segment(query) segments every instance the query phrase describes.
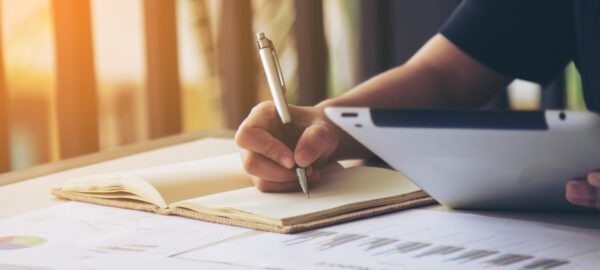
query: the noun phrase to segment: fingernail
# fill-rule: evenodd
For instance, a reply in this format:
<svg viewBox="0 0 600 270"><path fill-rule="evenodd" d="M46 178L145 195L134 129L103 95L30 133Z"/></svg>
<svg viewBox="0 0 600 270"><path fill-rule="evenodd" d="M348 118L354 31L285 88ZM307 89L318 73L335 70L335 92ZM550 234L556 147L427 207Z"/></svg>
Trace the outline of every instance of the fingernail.
<svg viewBox="0 0 600 270"><path fill-rule="evenodd" d="M288 168L292 168L294 165L294 161L290 158L286 156L285 156L280 159L280 164L285 167Z"/></svg>
<svg viewBox="0 0 600 270"><path fill-rule="evenodd" d="M299 165L308 165L312 162L314 158L314 154L310 149L306 148L302 149L298 152L298 159Z"/></svg>
<svg viewBox="0 0 600 270"><path fill-rule="evenodd" d="M588 180L589 184L594 185L592 186L600 187L600 172L591 172L588 176Z"/></svg>

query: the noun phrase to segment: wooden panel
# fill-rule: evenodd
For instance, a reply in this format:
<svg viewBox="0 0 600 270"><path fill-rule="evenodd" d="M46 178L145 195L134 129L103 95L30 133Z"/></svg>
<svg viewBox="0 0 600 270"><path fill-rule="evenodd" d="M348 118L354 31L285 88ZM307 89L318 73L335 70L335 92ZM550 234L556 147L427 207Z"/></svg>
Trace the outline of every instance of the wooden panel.
<svg viewBox="0 0 600 270"><path fill-rule="evenodd" d="M327 97L327 73L328 61L326 43L324 34L323 17L323 5L322 0L295 0L296 18L295 26L296 38L296 46L298 54L298 76L299 90L297 105L314 105Z"/></svg>
<svg viewBox="0 0 600 270"><path fill-rule="evenodd" d="M144 0L144 7L147 67L146 71L147 95L147 102L149 125L149 134L151 138L155 138L178 133L182 131L181 116L181 98L179 77L177 43L175 1Z"/></svg>
<svg viewBox="0 0 600 270"><path fill-rule="evenodd" d="M56 71L57 77L56 100L58 120L59 146L61 158L67 158L87 153L99 151L96 91L96 87L93 58L90 11L89 0L53 0L53 13L55 33L55 43L57 67Z"/></svg>
<svg viewBox="0 0 600 270"><path fill-rule="evenodd" d="M10 170L10 156L9 133L9 123L8 110L7 105L8 105L6 92L4 85L0 85L0 173Z"/></svg>
<svg viewBox="0 0 600 270"><path fill-rule="evenodd" d="M3 46L2 48L2 21L0 16L0 173L10 170L10 155L9 134L8 99L8 95L5 82L4 75ZM0 5L0 15L2 9Z"/></svg>
<svg viewBox="0 0 600 270"><path fill-rule="evenodd" d="M11 142L18 151L14 156L12 162L12 169L18 169L25 167L49 162L51 159L50 147L51 129L49 118L50 106L48 98L41 95L22 95L14 94L10 99L9 113L11 126L10 129L12 136Z"/></svg>
<svg viewBox="0 0 600 270"><path fill-rule="evenodd" d="M256 74L258 65L257 60L257 54L256 39L252 30L251 1L226 0L221 1L221 21L219 35L219 48L218 57L221 74L221 83L225 109L226 113L226 126L229 128L237 128L241 122L248 114L251 108L256 104L257 100Z"/></svg>

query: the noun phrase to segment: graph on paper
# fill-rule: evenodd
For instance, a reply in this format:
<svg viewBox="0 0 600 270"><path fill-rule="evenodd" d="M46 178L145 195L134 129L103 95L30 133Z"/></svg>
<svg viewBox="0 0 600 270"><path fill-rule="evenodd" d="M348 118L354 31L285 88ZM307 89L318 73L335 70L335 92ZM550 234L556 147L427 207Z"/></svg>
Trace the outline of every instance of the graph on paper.
<svg viewBox="0 0 600 270"><path fill-rule="evenodd" d="M325 251L334 248L347 249L347 246L362 247L363 255L372 256L392 256L395 254L407 254L415 258L421 258L431 256L441 256L443 261L449 262L468 263L470 262L483 264L488 266L504 266L521 264L519 269L551 269L568 264L568 260L544 258L534 258L534 256L524 254L502 253L492 250L470 249L465 247L442 245L436 245L432 243L411 241L403 241L399 239L375 237L371 237L367 235L321 231L308 231L310 232L301 233L290 239L284 240L283 243L288 246L301 245L312 246L318 251Z"/></svg>
<svg viewBox="0 0 600 270"><path fill-rule="evenodd" d="M145 268L158 269L168 269L160 265L155 265L151 262L168 262L168 255L185 249L223 239L248 231L244 229L200 222L190 219L175 217L166 217L144 212L72 202L68 202L59 205L34 211L26 214L0 220L0 269L5 269L6 265L35 266L39 269L98 269L97 265L102 265L102 268L135 269L140 262L145 262Z"/></svg>
<svg viewBox="0 0 600 270"><path fill-rule="evenodd" d="M40 245L46 242L48 240L42 237L36 236L0 236L0 250L8 250L28 248Z"/></svg>
<svg viewBox="0 0 600 270"><path fill-rule="evenodd" d="M594 269L600 262L600 232L582 232L577 229L570 229L563 227L550 227L523 221L445 212L418 210L412 210L389 215L292 235L286 235L271 233L256 233L192 250L178 254L178 258L261 268L290 269L481 269L557 270L566 269Z"/></svg>

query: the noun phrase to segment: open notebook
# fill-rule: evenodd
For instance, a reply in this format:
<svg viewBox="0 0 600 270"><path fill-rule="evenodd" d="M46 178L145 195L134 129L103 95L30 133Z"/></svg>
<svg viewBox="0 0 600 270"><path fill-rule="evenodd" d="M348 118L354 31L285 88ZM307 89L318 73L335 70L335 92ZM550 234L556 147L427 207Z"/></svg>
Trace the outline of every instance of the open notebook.
<svg viewBox="0 0 600 270"><path fill-rule="evenodd" d="M434 203L435 201L401 174L392 170L370 167L356 167L336 170L322 174L321 179L310 187L310 200L302 192L288 193L260 193L252 184L243 169L238 152L214 157L155 167L68 179L62 188L53 189L52 193L57 197L125 208L152 211L161 214L170 214L262 230L286 233L301 231L354 219L361 218L410 207Z"/></svg>

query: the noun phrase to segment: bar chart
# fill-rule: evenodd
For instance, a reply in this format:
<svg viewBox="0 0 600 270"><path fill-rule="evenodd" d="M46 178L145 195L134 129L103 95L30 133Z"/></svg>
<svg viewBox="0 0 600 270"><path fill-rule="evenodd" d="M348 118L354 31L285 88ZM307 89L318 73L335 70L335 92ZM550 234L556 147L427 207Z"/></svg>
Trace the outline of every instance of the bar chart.
<svg viewBox="0 0 600 270"><path fill-rule="evenodd" d="M291 235L271 233L255 233L249 236L222 242L178 254L181 259L223 263L248 267L283 269L481 269L547 270L586 269L595 269L600 263L600 234L596 231L588 231L536 224L531 222L465 214L420 210L412 210L394 214Z"/></svg>
<svg viewBox="0 0 600 270"><path fill-rule="evenodd" d="M375 237L371 237L367 235L343 233L317 230L301 233L292 238L283 241L287 246L298 245L312 246L316 250L321 252L335 248L344 249L349 250L348 246L360 247L364 247L362 255L373 256L391 256L395 254L410 254L414 258L421 258L431 256L441 256L445 262L457 262L461 264L468 263L477 263L489 266L504 266L522 264L520 269L552 269L569 264L568 260L542 258L535 258L532 255L507 253L503 254L497 251L476 249L469 249L466 247L461 247L445 245L435 245L431 243L411 241L403 241L399 239Z"/></svg>

